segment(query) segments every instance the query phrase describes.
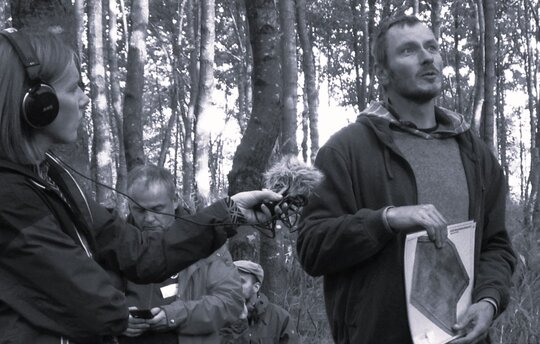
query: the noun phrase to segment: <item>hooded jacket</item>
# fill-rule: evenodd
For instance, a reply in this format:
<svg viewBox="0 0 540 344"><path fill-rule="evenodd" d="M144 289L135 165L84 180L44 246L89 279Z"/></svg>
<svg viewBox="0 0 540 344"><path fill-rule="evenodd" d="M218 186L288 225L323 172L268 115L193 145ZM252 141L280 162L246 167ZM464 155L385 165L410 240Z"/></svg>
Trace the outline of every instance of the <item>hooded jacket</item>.
<svg viewBox="0 0 540 344"><path fill-rule="evenodd" d="M175 222L170 231L142 233L119 218L85 197L75 181L56 159L50 156L46 160L50 182L44 181L32 168L0 160L0 230L0 343L103 343L112 336L120 334L127 326L128 311L123 293L115 285L112 276L119 274L140 283L157 282L207 256L225 242L226 236L223 230L211 225L230 221L227 204L221 201L193 216Z"/></svg>
<svg viewBox="0 0 540 344"><path fill-rule="evenodd" d="M300 263L311 276L324 276L325 305L334 340L338 343L376 343L395 344L412 343L407 318L403 259L405 234L392 232L384 225L383 210L389 206L417 205L416 180L412 169L393 141L391 125L397 125L422 136L420 131L398 120L380 103L373 103L359 116L356 122L340 130L320 149L315 164L326 176L303 211L297 244ZM505 180L499 164L486 146L470 131L460 115L441 108L436 108L437 120L441 128L433 135L454 136L458 144L469 190L469 217L477 223L475 247L475 281L473 291L473 303L487 297L495 300L501 312L507 305L515 258L505 226Z"/></svg>

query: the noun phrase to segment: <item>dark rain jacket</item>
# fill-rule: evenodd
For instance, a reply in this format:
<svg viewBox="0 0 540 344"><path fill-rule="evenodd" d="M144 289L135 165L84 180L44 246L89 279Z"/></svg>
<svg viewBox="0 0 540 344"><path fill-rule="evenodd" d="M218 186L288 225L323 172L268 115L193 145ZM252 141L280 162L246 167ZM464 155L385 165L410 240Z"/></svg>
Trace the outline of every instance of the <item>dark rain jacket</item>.
<svg viewBox="0 0 540 344"><path fill-rule="evenodd" d="M123 293L114 284L110 276L120 274L139 283L158 282L207 256L224 244L226 237L223 227L207 226L230 221L226 204L221 201L203 210L199 214L176 221L169 231L142 233L134 227L127 225L116 216L84 197L76 182L54 157L48 156L49 175L56 183L46 183L35 174L32 168L0 160L0 313L0 343L86 343L99 344L122 332L127 326L128 312Z"/></svg>
<svg viewBox="0 0 540 344"><path fill-rule="evenodd" d="M325 305L334 340L338 343L373 344L377 343L394 344L411 343L406 307L406 297L404 284L404 233L395 234L385 227L382 216L383 209L389 206L417 205L416 181L412 169L393 141L389 120L383 116L371 116L368 111L353 123L339 131L319 150L315 165L325 173L325 178L303 211L297 246L300 262L309 275L324 276ZM486 146L468 129L454 136L458 143L469 190L469 217L477 223L475 250L475 281L473 291L473 303L485 298L495 299L501 312L507 305L515 258L505 226L505 180L499 164ZM449 111L437 108L438 120L448 120Z"/></svg>

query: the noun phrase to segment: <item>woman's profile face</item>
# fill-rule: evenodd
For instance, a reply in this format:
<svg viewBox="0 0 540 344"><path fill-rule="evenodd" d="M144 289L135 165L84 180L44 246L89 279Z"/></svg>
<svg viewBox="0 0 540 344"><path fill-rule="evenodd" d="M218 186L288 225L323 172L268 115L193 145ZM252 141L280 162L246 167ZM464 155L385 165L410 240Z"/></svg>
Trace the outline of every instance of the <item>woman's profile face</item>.
<svg viewBox="0 0 540 344"><path fill-rule="evenodd" d="M41 134L45 136L49 139L51 144L68 143L75 142L77 138L77 131L84 113L85 108L89 102L89 98L87 96L79 86L79 72L73 60L67 67L63 75L50 85L55 89L59 104L59 111L57 116L53 122L41 130Z"/></svg>

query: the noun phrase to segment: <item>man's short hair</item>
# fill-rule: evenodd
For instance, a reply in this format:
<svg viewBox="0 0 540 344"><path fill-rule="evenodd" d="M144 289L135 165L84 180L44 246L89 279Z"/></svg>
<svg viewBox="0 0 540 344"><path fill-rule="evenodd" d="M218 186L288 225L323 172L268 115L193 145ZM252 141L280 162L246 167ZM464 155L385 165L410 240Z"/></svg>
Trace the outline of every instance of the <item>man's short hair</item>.
<svg viewBox="0 0 540 344"><path fill-rule="evenodd" d="M415 16L409 15L399 15L401 16L391 17L380 24L378 29L373 37L372 42L371 49L374 62L384 67L387 67L387 46L386 42L387 38L387 33L389 29L395 26L413 26L418 24L422 24L423 22Z"/></svg>
<svg viewBox="0 0 540 344"><path fill-rule="evenodd" d="M143 187L147 188L156 183L163 185L167 191L168 196L173 200L176 198L176 188L174 179L170 172L164 168L153 165L138 165L129 171L127 184L128 192L130 195L135 184L143 183Z"/></svg>

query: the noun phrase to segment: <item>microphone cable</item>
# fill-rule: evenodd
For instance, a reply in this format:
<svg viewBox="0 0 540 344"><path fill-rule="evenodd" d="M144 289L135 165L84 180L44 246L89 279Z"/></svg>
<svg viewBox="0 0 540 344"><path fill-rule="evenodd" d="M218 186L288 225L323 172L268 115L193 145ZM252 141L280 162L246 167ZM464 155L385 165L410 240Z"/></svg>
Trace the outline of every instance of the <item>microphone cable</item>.
<svg viewBox="0 0 540 344"><path fill-rule="evenodd" d="M240 226L244 225L248 226L252 226L257 229L261 234L270 238L275 238L275 222L280 219L280 214L275 214L272 210L272 217L265 221L260 221L254 224L241 224L229 222L215 223L210 224L202 223L171 213L163 212L147 208L143 206L127 194L113 187L93 179L80 172L57 156L56 154L50 153L53 157L62 163L66 167L74 173L85 179L90 181L95 184L110 190L124 197L140 208L153 213L162 215L171 216L177 219L200 226L211 226L215 227L226 226ZM273 227L271 236L263 232L260 227L268 231L270 226Z"/></svg>

